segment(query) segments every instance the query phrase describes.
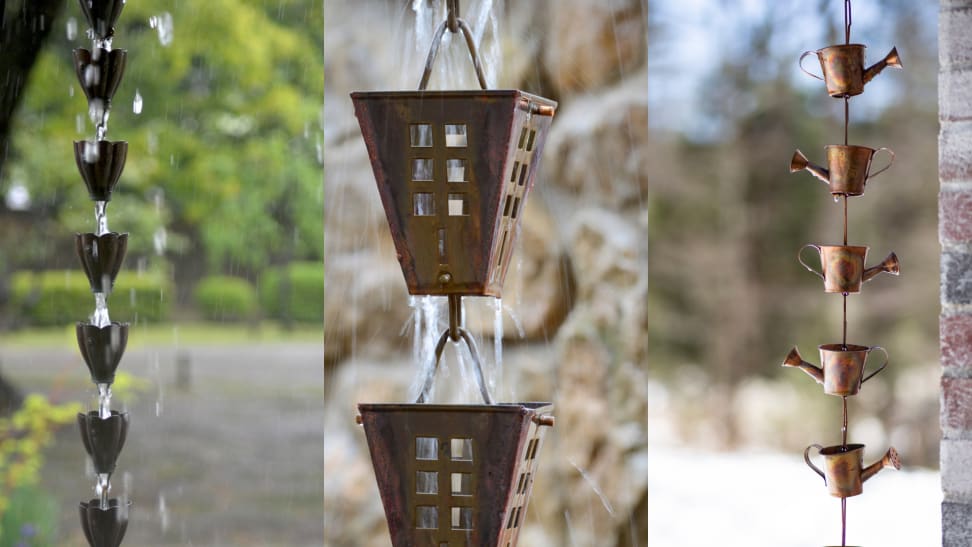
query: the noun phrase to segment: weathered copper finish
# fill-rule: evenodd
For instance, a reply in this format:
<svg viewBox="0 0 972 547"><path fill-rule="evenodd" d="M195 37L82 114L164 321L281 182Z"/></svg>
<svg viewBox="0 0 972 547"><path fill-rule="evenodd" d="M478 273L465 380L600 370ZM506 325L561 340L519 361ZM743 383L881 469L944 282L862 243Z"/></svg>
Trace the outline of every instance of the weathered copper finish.
<svg viewBox="0 0 972 547"><path fill-rule="evenodd" d="M894 152L888 148L873 149L865 146L849 145L830 145L825 147L828 161L828 168L816 165L808 161L800 150L796 150L791 160L790 171L795 172L802 170L806 170L829 186L831 194L836 195L857 196L863 194L866 182L889 168L894 161ZM891 156L888 165L870 174L872 158L879 151L885 151Z"/></svg>
<svg viewBox="0 0 972 547"><path fill-rule="evenodd" d="M364 427L394 547L456 546L475 547L516 547L531 492L546 428L552 424L550 403L521 403L486 405L381 404L359 404L360 420Z"/></svg>
<svg viewBox="0 0 972 547"><path fill-rule="evenodd" d="M79 506L79 513L83 531L90 547L117 547L121 544L127 530L132 502L115 499L108 500L107 508L101 509L99 499L93 499L88 502L81 502Z"/></svg>
<svg viewBox="0 0 972 547"><path fill-rule="evenodd" d="M88 189L90 199L94 201L110 201L112 191L123 172L127 156L128 143L124 141L74 141L75 158L78 169Z"/></svg>
<svg viewBox="0 0 972 547"><path fill-rule="evenodd" d="M114 26L121 12L125 5L126 0L79 0L79 3L96 37L101 40L112 37L114 33Z"/></svg>
<svg viewBox="0 0 972 547"><path fill-rule="evenodd" d="M126 65L126 51L119 49L107 50L103 48L96 48L94 52L78 47L74 52L74 64L76 73L81 86L89 102L94 100L101 101L104 110L108 110L112 99L121 81Z"/></svg>
<svg viewBox="0 0 972 547"><path fill-rule="evenodd" d="M824 81L829 95L836 98L844 98L862 94L865 85L886 67L903 68L895 47L882 60L865 69L865 52L866 46L861 44L843 44L826 47L819 50L803 52L799 62L801 70L813 77ZM804 58L812 54L817 54L823 73L823 77L819 76L808 71L802 65Z"/></svg>
<svg viewBox="0 0 972 547"><path fill-rule="evenodd" d="M129 326L127 323L112 322L108 327L98 327L89 323L76 323L76 336L81 354L88 367L93 382L97 384L110 384L114 382L115 372L127 346Z"/></svg>
<svg viewBox="0 0 972 547"><path fill-rule="evenodd" d="M814 444L806 448L804 454L806 464L823 478L830 494L835 497L844 498L851 497L861 494L863 490L863 483L886 467L901 468L899 456L894 448L889 448L883 458L864 469L863 464L864 444L849 444L845 446L837 445L824 448L820 445ZM819 454L824 457L824 471L817 467L810 460L809 451L814 448L818 449Z"/></svg>
<svg viewBox="0 0 972 547"><path fill-rule="evenodd" d="M107 418L101 418L98 411L91 411L87 413L79 413L77 416L80 432L85 449L92 461L95 473L102 474L110 474L114 472L117 458L123 447L126 439L129 423L129 414L111 411L111 416Z"/></svg>
<svg viewBox="0 0 972 547"><path fill-rule="evenodd" d="M518 230L519 217L532 184L556 103L518 90L489 90L485 91L435 91L359 92L351 94L408 289L411 294L500 296Z"/></svg>
<svg viewBox="0 0 972 547"><path fill-rule="evenodd" d="M884 370L888 363L888 355L886 350L878 345L872 347L849 344L825 344L819 346L820 356L822 367L818 367L802 359L796 347L793 347L782 364L786 367L798 367L822 385L826 394L844 397L856 395L859 391L862 383ZM868 354L875 349L882 351L885 355L885 361L876 369L864 377L864 371Z"/></svg>
<svg viewBox="0 0 972 547"><path fill-rule="evenodd" d="M894 275L900 275L899 263L896 255L892 252L878 265L865 269L864 265L869 247L864 246L828 245L806 244L799 250L798 257L799 262L809 271L815 274L824 281L825 292L847 294L860 292L862 283L871 279L881 273L888 273ZM822 271L817 271L803 261L802 252L807 248L813 248L818 251L821 261Z"/></svg>
<svg viewBox="0 0 972 547"><path fill-rule="evenodd" d="M76 234L75 245L76 251L93 293L110 293L124 260L127 249L128 235L111 232L100 236L93 233Z"/></svg>

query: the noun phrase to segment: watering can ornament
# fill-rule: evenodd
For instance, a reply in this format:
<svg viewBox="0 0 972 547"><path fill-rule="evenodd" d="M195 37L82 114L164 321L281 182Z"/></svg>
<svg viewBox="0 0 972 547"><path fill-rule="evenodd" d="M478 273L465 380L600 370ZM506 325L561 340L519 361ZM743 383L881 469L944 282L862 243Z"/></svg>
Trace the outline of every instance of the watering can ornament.
<svg viewBox="0 0 972 547"><path fill-rule="evenodd" d="M782 366L799 368L822 385L826 394L845 397L857 394L862 384L882 371L888 364L888 355L886 350L878 345L872 347L847 344L823 344L819 348L822 367L817 366L804 360L796 347L793 347L783 362ZM885 361L875 370L864 377L864 372L867 357L872 350L879 350L885 354Z"/></svg>
<svg viewBox="0 0 972 547"><path fill-rule="evenodd" d="M895 47L881 60L869 67L864 66L866 46L861 44L843 44L830 46L814 51L806 51L800 56L799 64L802 71L815 78L824 81L829 95L835 98L846 98L861 94L865 84L869 82L887 67L902 69L900 58ZM816 53L822 69L822 76L818 76L803 67L803 58Z"/></svg>
<svg viewBox="0 0 972 547"><path fill-rule="evenodd" d="M897 451L892 447L888 449L882 459L866 467L863 466L863 451L865 445L861 444L838 445L826 447L816 444L806 447L804 454L806 464L823 478L830 494L835 497L844 498L856 496L863 492L863 483L883 469L889 466L899 470L901 466ZM815 448L824 459L824 469L822 470L813 464L810 458L810 450Z"/></svg>
<svg viewBox="0 0 972 547"><path fill-rule="evenodd" d="M866 182L890 168L894 159L894 152L888 148L873 149L868 147L855 145L830 145L825 147L828 167L824 167L811 163L800 150L796 150L791 160L790 167L790 173L806 170L821 181L829 186L832 195L858 196L863 194ZM883 150L891 156L888 164L875 172L871 172L872 160L875 155Z"/></svg>

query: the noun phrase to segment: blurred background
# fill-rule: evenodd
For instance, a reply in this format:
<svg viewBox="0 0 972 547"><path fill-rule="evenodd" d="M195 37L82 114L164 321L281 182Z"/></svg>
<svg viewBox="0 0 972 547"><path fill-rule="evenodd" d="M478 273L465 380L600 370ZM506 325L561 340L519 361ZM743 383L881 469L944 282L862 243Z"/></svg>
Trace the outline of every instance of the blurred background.
<svg viewBox="0 0 972 547"><path fill-rule="evenodd" d="M113 47L128 50L128 65L110 112L108 139L129 141L128 162L108 208L109 228L130 233L128 255L108 304L112 320L131 322L128 350L120 366L112 407L131 412L131 428L113 480L113 495L130 497L135 503L125 545L320 545L321 421L322 178L321 174L322 14L319 3L302 0L216 0L204 2L128 2L119 19ZM73 159L72 140L94 139L94 128L72 64L72 48L91 47L87 23L76 0L13 0L1 2L0 65L0 383L0 546L83 545L76 503L94 497L93 482L73 413L96 407L95 391L75 343L74 323L90 316L95 304L74 250L74 233L95 230L94 210Z"/></svg>
<svg viewBox="0 0 972 547"><path fill-rule="evenodd" d="M560 101L501 300L466 299L466 311L500 401L553 400L558 421L544 448L521 545L582 546L818 545L839 535L839 506L799 457L805 445L839 443L840 404L805 375L779 366L791 346L816 363L816 346L840 340L841 298L825 293L794 256L803 243L835 243L841 238L842 208L809 173L788 174L788 160L796 148L823 164L824 146L842 140L842 105L796 67L800 53L842 41L842 1L701 0L469 0L461 10L477 36L490 87L521 89ZM402 402L412 396L425 334L443 326L442 303L407 295L348 94L353 90L414 89L445 3L422 0L328 0L323 6L310 0L213 0L202 4L164 0L125 6L114 45L129 50L129 66L113 105L108 137L130 141L129 161L109 208L110 228L131 232L129 254L109 304L113 319L133 322L114 401L134 416L114 487L136 503L127 543L134 545L318 545L384 547L389 541L364 435L354 423L357 402ZM82 545L75 506L93 492L72 415L95 400L71 327L94 308L72 248L72 233L94 229L93 212L72 159L70 141L94 136L69 50L90 45L79 8L66 0L7 0L0 39L17 44L15 28L42 29L39 54L21 94L3 87L3 98L20 97L16 114L0 122L0 421L0 545ZM867 44L870 63L896 45L906 69L884 71L851 104L850 142L895 150L895 165L850 202L850 244L871 245L870 264L894 250L901 259L901 277L879 276L848 301L850 343L887 347L891 364L850 401L850 440L867 444L867 464L892 444L901 452L905 471L882 473L849 503L850 541L889 546L937 543L939 522L937 317L936 4L895 0L855 0L852 41ZM430 88L476 88L464 45L446 38ZM448 349L436 399L472 403L465 363ZM13 48L3 48L0 72L14 70Z"/></svg>

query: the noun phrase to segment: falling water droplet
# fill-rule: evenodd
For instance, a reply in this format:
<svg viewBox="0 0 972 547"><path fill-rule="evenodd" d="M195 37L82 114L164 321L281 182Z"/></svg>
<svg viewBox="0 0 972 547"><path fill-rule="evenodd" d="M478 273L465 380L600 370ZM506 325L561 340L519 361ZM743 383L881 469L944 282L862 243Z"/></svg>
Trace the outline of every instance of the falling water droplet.
<svg viewBox="0 0 972 547"><path fill-rule="evenodd" d="M100 152L97 143L89 141L85 141L83 148L83 158L86 163L95 163L99 160Z"/></svg>
<svg viewBox="0 0 972 547"><path fill-rule="evenodd" d="M839 197L838 195L834 195L833 198L835 203L838 203L839 201Z"/></svg>
<svg viewBox="0 0 972 547"><path fill-rule="evenodd" d="M97 327L102 328L110 326L111 322L108 312L107 301L107 295L104 293L94 293L96 304L95 309L90 319L91 324Z"/></svg>
<svg viewBox="0 0 972 547"><path fill-rule="evenodd" d="M72 85L70 86L68 91L69 97L74 97L75 91L74 86Z"/></svg>
<svg viewBox="0 0 972 547"><path fill-rule="evenodd" d="M157 31L160 44L164 46L168 46L172 43L173 37L173 20L172 16L169 12L165 12L160 15L149 17L149 26Z"/></svg>
<svg viewBox="0 0 972 547"><path fill-rule="evenodd" d="M157 255L162 256L166 250L167 242L167 232L164 227L160 227L153 233L153 243L154 249Z"/></svg>
<svg viewBox="0 0 972 547"><path fill-rule="evenodd" d="M143 99L138 89L136 89L133 102L133 111L136 115L141 114L143 106Z"/></svg>
<svg viewBox="0 0 972 547"><path fill-rule="evenodd" d="M75 17L70 17L66 23L66 35L68 40L72 41L76 39L78 26L77 21Z"/></svg>
<svg viewBox="0 0 972 547"><path fill-rule="evenodd" d="M110 405L111 403L112 392L110 384L100 383L97 386L99 394L99 417L102 419L106 419L111 417Z"/></svg>
<svg viewBox="0 0 972 547"><path fill-rule="evenodd" d="M100 236L109 233L107 218L107 202L103 201L95 201L96 234Z"/></svg>

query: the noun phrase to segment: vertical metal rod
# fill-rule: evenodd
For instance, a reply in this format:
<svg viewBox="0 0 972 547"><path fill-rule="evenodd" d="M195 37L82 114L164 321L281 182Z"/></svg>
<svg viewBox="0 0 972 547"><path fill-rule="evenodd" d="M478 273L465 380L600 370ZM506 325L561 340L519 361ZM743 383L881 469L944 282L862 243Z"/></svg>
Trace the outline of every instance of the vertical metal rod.
<svg viewBox="0 0 972 547"><path fill-rule="evenodd" d="M845 34L845 43L848 44L850 43L850 37L852 21L851 4L851 0L845 0L844 5L844 12Z"/></svg>
<svg viewBox="0 0 972 547"><path fill-rule="evenodd" d="M841 498L841 509L842 531L841 546L846 546L846 531L847 527L846 522L846 498Z"/></svg>
<svg viewBox="0 0 972 547"><path fill-rule="evenodd" d="M842 341L842 345L846 350L847 342L847 298L848 296L845 292L843 295L843 324Z"/></svg>
<svg viewBox="0 0 972 547"><path fill-rule="evenodd" d="M458 20L460 19L459 0L447 0L447 7L448 15L447 26L452 33L456 33L460 31Z"/></svg>
<svg viewBox="0 0 972 547"><path fill-rule="evenodd" d="M848 416L847 405L847 398L845 395L842 399L843 414L842 429L842 442L841 446L846 448L847 442Z"/></svg>
<svg viewBox="0 0 972 547"><path fill-rule="evenodd" d="M454 342L458 342L461 337L460 328L462 325L462 318L461 295L452 294L448 295L449 309L449 337Z"/></svg>
<svg viewBox="0 0 972 547"><path fill-rule="evenodd" d="M844 212L843 213L843 243L846 247L848 240L848 196L845 194L843 197Z"/></svg>

